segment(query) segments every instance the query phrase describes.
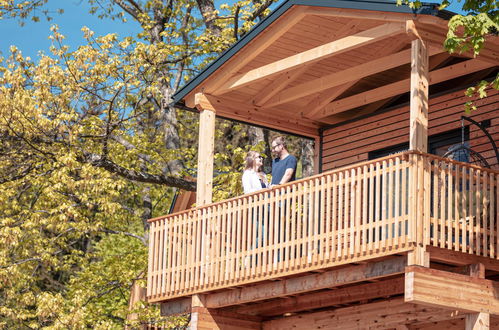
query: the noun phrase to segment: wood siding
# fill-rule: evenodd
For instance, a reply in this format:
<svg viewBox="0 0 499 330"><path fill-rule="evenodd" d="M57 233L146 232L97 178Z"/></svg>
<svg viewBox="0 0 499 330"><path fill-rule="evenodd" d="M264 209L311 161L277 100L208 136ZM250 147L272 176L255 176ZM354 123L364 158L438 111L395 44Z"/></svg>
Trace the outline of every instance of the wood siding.
<svg viewBox="0 0 499 330"><path fill-rule="evenodd" d="M324 131L322 148L322 170L325 171L367 160L369 152L409 142L409 105L371 116L329 129ZM464 94L463 89L443 95L431 97L429 107L429 136L442 133L460 128L460 117L464 115L463 104L469 100ZM481 122L489 119L491 123L487 130L499 146L499 91L490 90L488 97L477 101L478 110L469 116L476 121ZM481 154L494 169L499 169L493 148L485 134L475 125L465 122L465 125L469 125L470 147Z"/></svg>

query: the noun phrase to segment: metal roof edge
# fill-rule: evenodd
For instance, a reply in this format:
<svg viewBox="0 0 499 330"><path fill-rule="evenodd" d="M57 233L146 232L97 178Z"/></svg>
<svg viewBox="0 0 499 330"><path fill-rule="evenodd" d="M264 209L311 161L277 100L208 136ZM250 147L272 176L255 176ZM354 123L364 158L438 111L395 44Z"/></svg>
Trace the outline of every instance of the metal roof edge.
<svg viewBox="0 0 499 330"><path fill-rule="evenodd" d="M177 104L180 100L208 77L254 38L294 5L301 5L327 7L332 8L355 9L392 12L401 13L432 15L445 19L449 19L454 13L445 10L441 11L437 10L438 3L424 3L417 9L412 9L405 5L397 6L396 3L390 0L287 0L281 4L270 14L256 25L240 39L229 48L222 53L219 57L208 65L197 75L177 91L173 96L173 100L172 104Z"/></svg>

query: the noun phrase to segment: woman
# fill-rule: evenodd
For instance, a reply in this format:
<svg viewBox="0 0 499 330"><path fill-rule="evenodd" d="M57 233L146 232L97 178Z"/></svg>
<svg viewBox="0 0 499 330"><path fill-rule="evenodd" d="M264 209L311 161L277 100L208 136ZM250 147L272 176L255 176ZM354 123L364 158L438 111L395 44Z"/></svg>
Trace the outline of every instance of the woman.
<svg viewBox="0 0 499 330"><path fill-rule="evenodd" d="M242 180L244 193L246 194L250 193L266 188L268 185L267 179L261 169L263 165L263 158L258 152L254 151L249 151L246 157L245 164L245 169L243 173Z"/></svg>

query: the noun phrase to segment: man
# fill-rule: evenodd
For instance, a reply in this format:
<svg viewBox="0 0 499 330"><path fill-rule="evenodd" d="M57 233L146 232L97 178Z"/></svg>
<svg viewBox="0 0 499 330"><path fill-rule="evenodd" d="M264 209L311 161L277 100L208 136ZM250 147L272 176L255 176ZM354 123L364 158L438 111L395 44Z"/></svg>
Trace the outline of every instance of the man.
<svg viewBox="0 0 499 330"><path fill-rule="evenodd" d="M277 136L279 137L274 138L271 145L272 151L276 158L272 161L272 176L271 185L277 185L284 184L291 181L295 180L297 162L296 158L287 151L285 140L282 136Z"/></svg>

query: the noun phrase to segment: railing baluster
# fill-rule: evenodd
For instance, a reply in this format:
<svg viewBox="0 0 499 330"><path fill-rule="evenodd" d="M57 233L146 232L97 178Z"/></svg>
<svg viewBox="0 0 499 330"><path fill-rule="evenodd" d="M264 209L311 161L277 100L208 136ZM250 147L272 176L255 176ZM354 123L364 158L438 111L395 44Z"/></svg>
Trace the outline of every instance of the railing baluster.
<svg viewBox="0 0 499 330"><path fill-rule="evenodd" d="M387 222L387 240L386 245L387 243L388 248L393 248L393 226L395 226L394 205L394 179L393 177L396 172L394 166L393 159L388 159L388 167L387 171L388 175L388 199Z"/></svg>
<svg viewBox="0 0 499 330"><path fill-rule="evenodd" d="M218 203L207 205L165 217L151 220L147 293L148 299L156 301L235 286L242 282L248 283L331 267L341 264L392 254L407 252L413 248L412 243L435 246L497 259L499 246L497 217L499 180L498 172L418 152L406 152L327 173L267 190Z"/></svg>
<svg viewBox="0 0 499 330"><path fill-rule="evenodd" d="M487 194L489 187L488 176L487 172L483 171L483 184L481 200L482 200L482 212L481 216L483 223L483 230L482 228L483 236L482 235L483 243L483 256L487 257L489 253L488 246L488 219L487 214L489 213L488 206L488 194Z"/></svg>
<svg viewBox="0 0 499 330"><path fill-rule="evenodd" d="M467 180L466 167L462 165L461 170L461 177L460 196L461 196L460 200L461 220L461 252L466 252L467 248L467 235L466 224L468 220L467 203L466 197L467 185Z"/></svg>
<svg viewBox="0 0 499 330"><path fill-rule="evenodd" d="M344 244L343 221L343 201L344 197L343 192L343 187L344 183L343 176L344 172L340 172L339 174L338 187L338 246L337 251L338 251L337 255L340 259L343 255L342 248Z"/></svg>
<svg viewBox="0 0 499 330"><path fill-rule="evenodd" d="M481 237L482 228L481 213L482 215L481 209L482 205L480 201L481 185L481 171L477 169L476 174L476 179L475 200L476 212L475 216L476 222L476 238L477 252L476 250L477 255L481 255L482 251L482 245L481 247L482 242Z"/></svg>
<svg viewBox="0 0 499 330"><path fill-rule="evenodd" d="M344 230L343 233L345 241L344 247L343 252L344 250L344 256L347 257L349 253L350 249L349 248L351 243L353 239L350 235L352 233L348 232L353 224L353 215L350 210L351 198L350 192L351 188L351 182L352 178L351 178L349 170L345 170L345 185L344 208L344 219L343 226ZM353 211L353 206L352 209Z"/></svg>
<svg viewBox="0 0 499 330"><path fill-rule="evenodd" d="M349 234L350 238L350 249L349 253L352 258L356 252L356 230L358 230L357 219L357 214L361 212L357 212L357 199L358 201L357 187L359 183L358 180L360 176L356 170L357 169L351 169L351 178L350 205L351 210L350 213L350 222L349 220L350 232Z"/></svg>
<svg viewBox="0 0 499 330"><path fill-rule="evenodd" d="M290 265L291 254L290 253L292 241L293 225L293 219L291 211L291 206L293 202L291 192L291 187L288 185L286 188L286 194L285 192L286 200L286 209L285 214L286 212L285 227L285 235L284 242L285 240L283 256L284 260L283 266L285 271L289 271Z"/></svg>
<svg viewBox="0 0 499 330"><path fill-rule="evenodd" d="M337 203L338 195L338 186L337 173L333 173L332 176L331 192L332 196L331 209L332 213L331 218L331 248L330 246L331 254L331 259L334 260L337 258L337 251L336 247L338 232L339 234L338 225L339 221L338 220L338 208Z"/></svg>
<svg viewBox="0 0 499 330"><path fill-rule="evenodd" d="M367 234L368 228L367 230L368 224L368 166L364 165L362 170L363 176L363 181L361 198L362 202L361 231L361 249L360 253L364 256L367 252Z"/></svg>
<svg viewBox="0 0 499 330"><path fill-rule="evenodd" d="M376 172L375 195L375 207L374 230L373 235L374 245L374 249L379 251L380 247L380 234L381 208L381 194L382 196L381 184L382 172L380 166L381 166L379 162L376 162Z"/></svg>
<svg viewBox="0 0 499 330"><path fill-rule="evenodd" d="M496 258L497 251L495 246L494 241L499 241L496 237L495 223L496 219L495 220L496 214L495 205L495 201L497 198L496 194L494 194L495 188L497 184L495 182L493 173L490 173L490 182L488 194L489 198L488 198L490 205L489 217L490 229L489 239L490 253L490 258Z"/></svg>
<svg viewBox="0 0 499 330"><path fill-rule="evenodd" d="M398 249L399 245L399 240L401 235L400 228L400 196L401 198L400 182L401 178L400 177L401 172L400 167L400 158L396 156L395 161L395 167L393 172L394 182L394 189L395 193L394 198L393 220L393 247Z"/></svg>
<svg viewBox="0 0 499 330"><path fill-rule="evenodd" d="M299 238L297 222L298 217L297 216L297 187L294 183L291 188L291 237L292 241L291 248L290 254L291 264L291 269L296 269L296 262L298 254L296 252L299 246L297 242Z"/></svg>
<svg viewBox="0 0 499 330"><path fill-rule="evenodd" d="M368 220L369 224L368 235L368 251L372 253L374 244L374 234L375 226L374 228L375 210L374 198L375 194L375 174L374 165L371 163L369 166L369 216Z"/></svg>

